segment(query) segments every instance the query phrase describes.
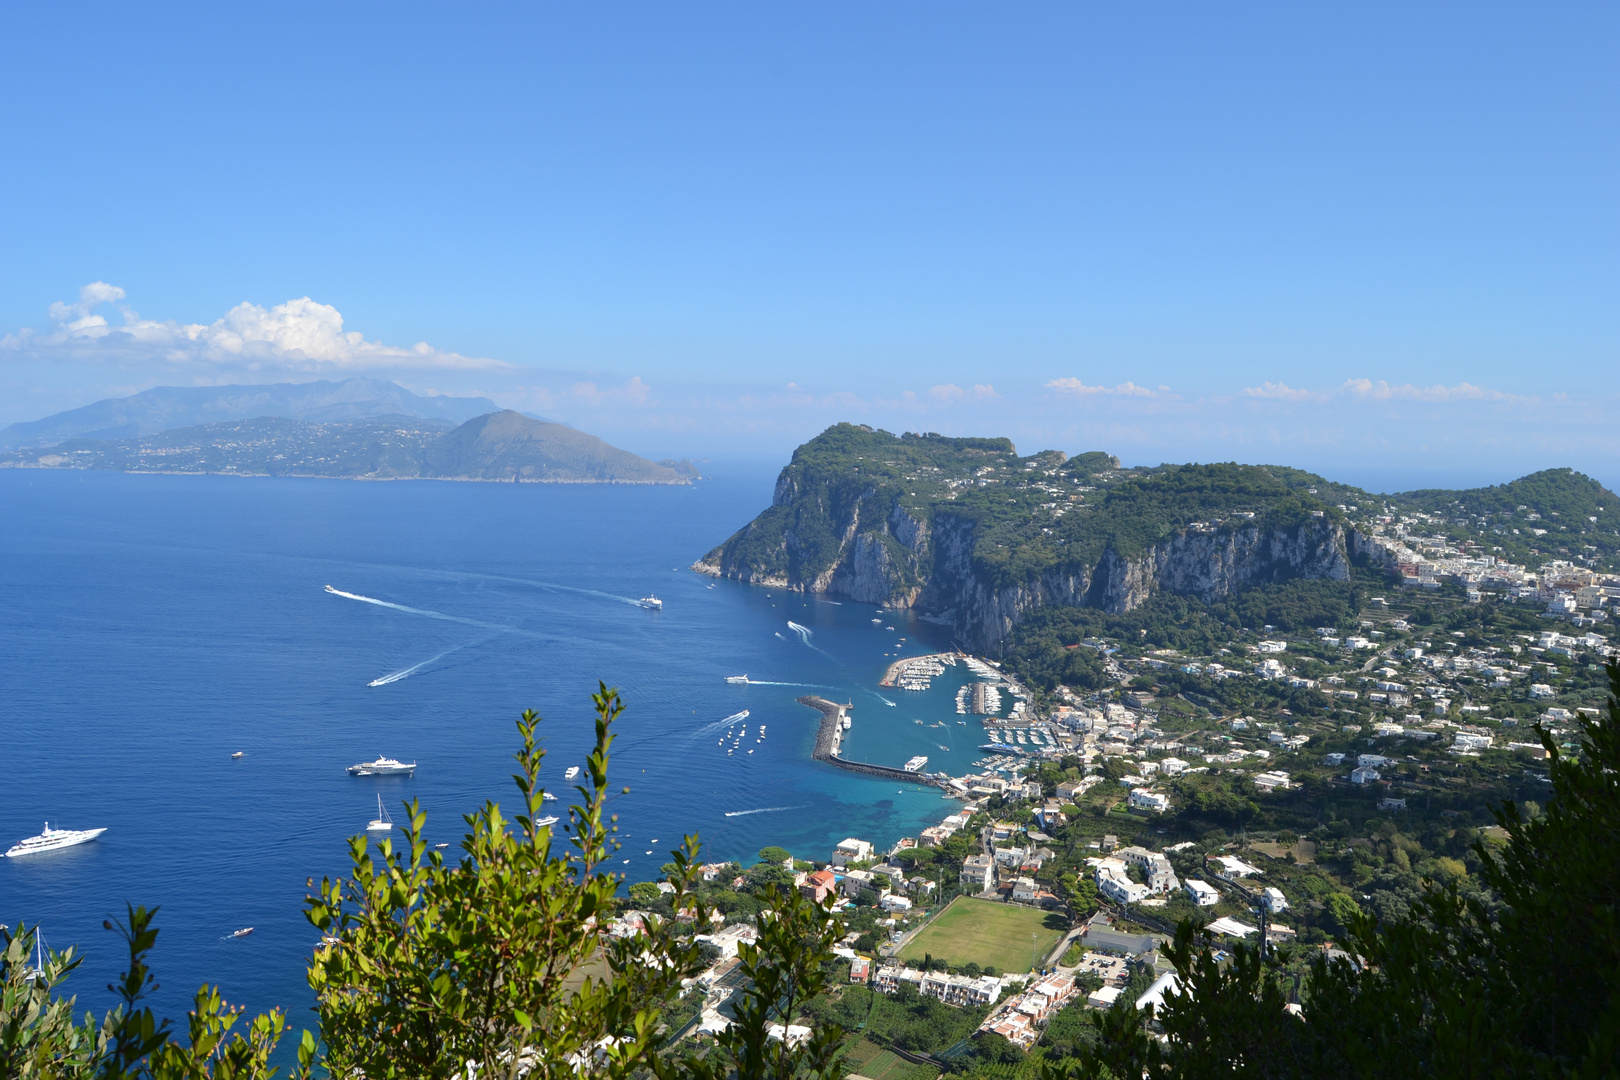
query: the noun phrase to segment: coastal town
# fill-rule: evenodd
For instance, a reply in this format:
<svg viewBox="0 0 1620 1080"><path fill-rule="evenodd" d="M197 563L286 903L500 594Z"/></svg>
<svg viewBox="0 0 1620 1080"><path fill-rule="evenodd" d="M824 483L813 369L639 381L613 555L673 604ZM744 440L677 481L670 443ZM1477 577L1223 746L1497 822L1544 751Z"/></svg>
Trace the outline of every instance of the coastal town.
<svg viewBox="0 0 1620 1080"><path fill-rule="evenodd" d="M927 1078L977 1055L1042 1053L1086 1011L1153 1004L1177 989L1164 949L1179 921L1191 919L1220 957L1238 943L1265 946L1298 967L1318 952L1336 953L1335 934L1352 911L1404 911L1423 875L1471 887L1469 843L1496 835L1487 804L1508 797L1531 805L1547 784L1544 737L1573 749L1575 720L1601 707L1600 663L1616 654L1608 632L1620 595L1620 578L1553 558L1530 570L1422 531L1423 519L1386 517L1367 523L1367 562L1387 586L1347 626L1249 627L1205 654L1101 635L1070 646L1094 652L1107 678L1101 686L1033 688L1010 662L954 651L900 657L884 673L882 688L924 693L942 676L961 680L950 716L983 725L985 754L962 776L928 770L923 756L902 765L855 761L842 753L851 722L848 706L811 696L799 700L824 716L815 757L834 766L935 785L956 805L942 820L883 848L854 836L821 853L764 849L758 865L705 864L702 904L670 915L689 923L713 962L690 982L692 1009L684 1036L703 1040L727 1028L729 1000L741 989L737 948L757 938L745 893L770 880L842 909L849 931L836 946L840 988L776 1035L793 1042L858 999L870 1011L926 998L941 1015L936 1037L919 1040L902 1024L851 1039L850 1058L862 1073ZM668 886L648 883L632 893L650 904L621 913L613 933L635 934ZM1245 708L1223 707L1223 695L1240 691Z"/></svg>

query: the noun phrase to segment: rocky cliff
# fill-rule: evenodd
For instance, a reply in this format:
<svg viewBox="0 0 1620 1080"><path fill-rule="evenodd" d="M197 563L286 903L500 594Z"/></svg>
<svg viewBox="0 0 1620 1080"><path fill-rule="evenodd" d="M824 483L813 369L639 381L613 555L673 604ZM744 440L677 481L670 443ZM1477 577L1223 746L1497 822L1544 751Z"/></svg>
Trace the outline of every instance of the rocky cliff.
<svg viewBox="0 0 1620 1080"><path fill-rule="evenodd" d="M694 567L719 576L916 611L927 619L950 627L962 648L994 654L1017 623L1047 605L1088 606L1119 613L1138 607L1160 590L1212 600L1252 586L1303 578L1346 580L1350 569L1349 547L1363 543L1336 512L1252 466L1188 466L1148 471L1119 469L1117 460L1095 453L1073 461L1051 452L1021 459L1006 440L948 440L930 436L903 437L842 425L800 450L778 480L772 506Z"/></svg>

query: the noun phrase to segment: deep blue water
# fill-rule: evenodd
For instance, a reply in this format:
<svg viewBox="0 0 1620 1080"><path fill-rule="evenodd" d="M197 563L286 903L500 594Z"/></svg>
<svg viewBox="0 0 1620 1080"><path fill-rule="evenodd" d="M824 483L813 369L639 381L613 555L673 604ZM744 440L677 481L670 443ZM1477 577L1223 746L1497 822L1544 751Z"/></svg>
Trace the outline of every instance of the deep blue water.
<svg viewBox="0 0 1620 1080"><path fill-rule="evenodd" d="M463 815L490 798L512 805L513 719L527 706L546 716L547 778L566 804L565 766L581 763L593 736L588 696L601 678L626 698L611 776L633 790L617 801L629 881L650 879L684 832L698 832L710 858L748 860L767 843L820 859L845 835L887 844L954 809L935 789L868 779L808 760L819 717L793 699L812 691L855 703L849 755L896 766L917 752L958 773L976 758L983 728L951 709L960 668L923 695L878 689L892 656L945 647L936 630L886 612L708 579L684 568L769 503L773 473L746 469L686 488L351 482L6 470L0 482L0 848L51 825L110 830L94 844L29 859L0 859L0 921L42 923L51 946L78 945L87 961L70 982L82 1009L110 1006L105 984L122 969L120 943L100 925L127 901L160 906L155 1008L178 1017L201 981L220 983L228 1000L256 1011L279 1003L306 1024L303 964L317 935L301 915L306 878L346 873L346 838L364 830L380 792L398 820L401 800L420 799L432 840L457 841ZM421 763L412 779L352 778L344 767L383 754ZM728 757L716 722L746 708L748 733ZM727 685L724 676L740 674L794 685ZM660 613L633 605L650 591L666 600ZM324 585L400 608L333 596Z"/></svg>

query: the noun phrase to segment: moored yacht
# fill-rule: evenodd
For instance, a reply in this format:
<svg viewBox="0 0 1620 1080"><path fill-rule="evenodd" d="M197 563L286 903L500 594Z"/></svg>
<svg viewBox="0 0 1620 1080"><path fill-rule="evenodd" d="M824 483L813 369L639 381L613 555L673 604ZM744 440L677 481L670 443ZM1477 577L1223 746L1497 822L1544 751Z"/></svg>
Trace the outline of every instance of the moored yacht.
<svg viewBox="0 0 1620 1080"><path fill-rule="evenodd" d="M417 766L415 762L405 763L380 755L375 761L359 763L351 766L347 770L349 774L358 776L381 775L413 775Z"/></svg>
<svg viewBox="0 0 1620 1080"><path fill-rule="evenodd" d="M65 848L85 843L95 839L104 832L106 828L99 828L87 830L70 830L52 829L46 821L43 833L22 840L5 852L6 857L17 857Z"/></svg>

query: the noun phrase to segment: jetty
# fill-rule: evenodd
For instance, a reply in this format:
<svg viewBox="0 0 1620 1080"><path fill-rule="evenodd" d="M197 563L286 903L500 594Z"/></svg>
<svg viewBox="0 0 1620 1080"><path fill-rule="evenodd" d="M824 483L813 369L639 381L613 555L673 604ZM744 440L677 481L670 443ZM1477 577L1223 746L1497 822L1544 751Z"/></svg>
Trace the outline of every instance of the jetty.
<svg viewBox="0 0 1620 1080"><path fill-rule="evenodd" d="M942 781L929 775L906 771L902 769L854 761L840 755L845 716L853 705L840 704L815 695L807 695L795 699L800 703L821 713L822 719L812 757L850 771L907 783L920 783L942 786Z"/></svg>

